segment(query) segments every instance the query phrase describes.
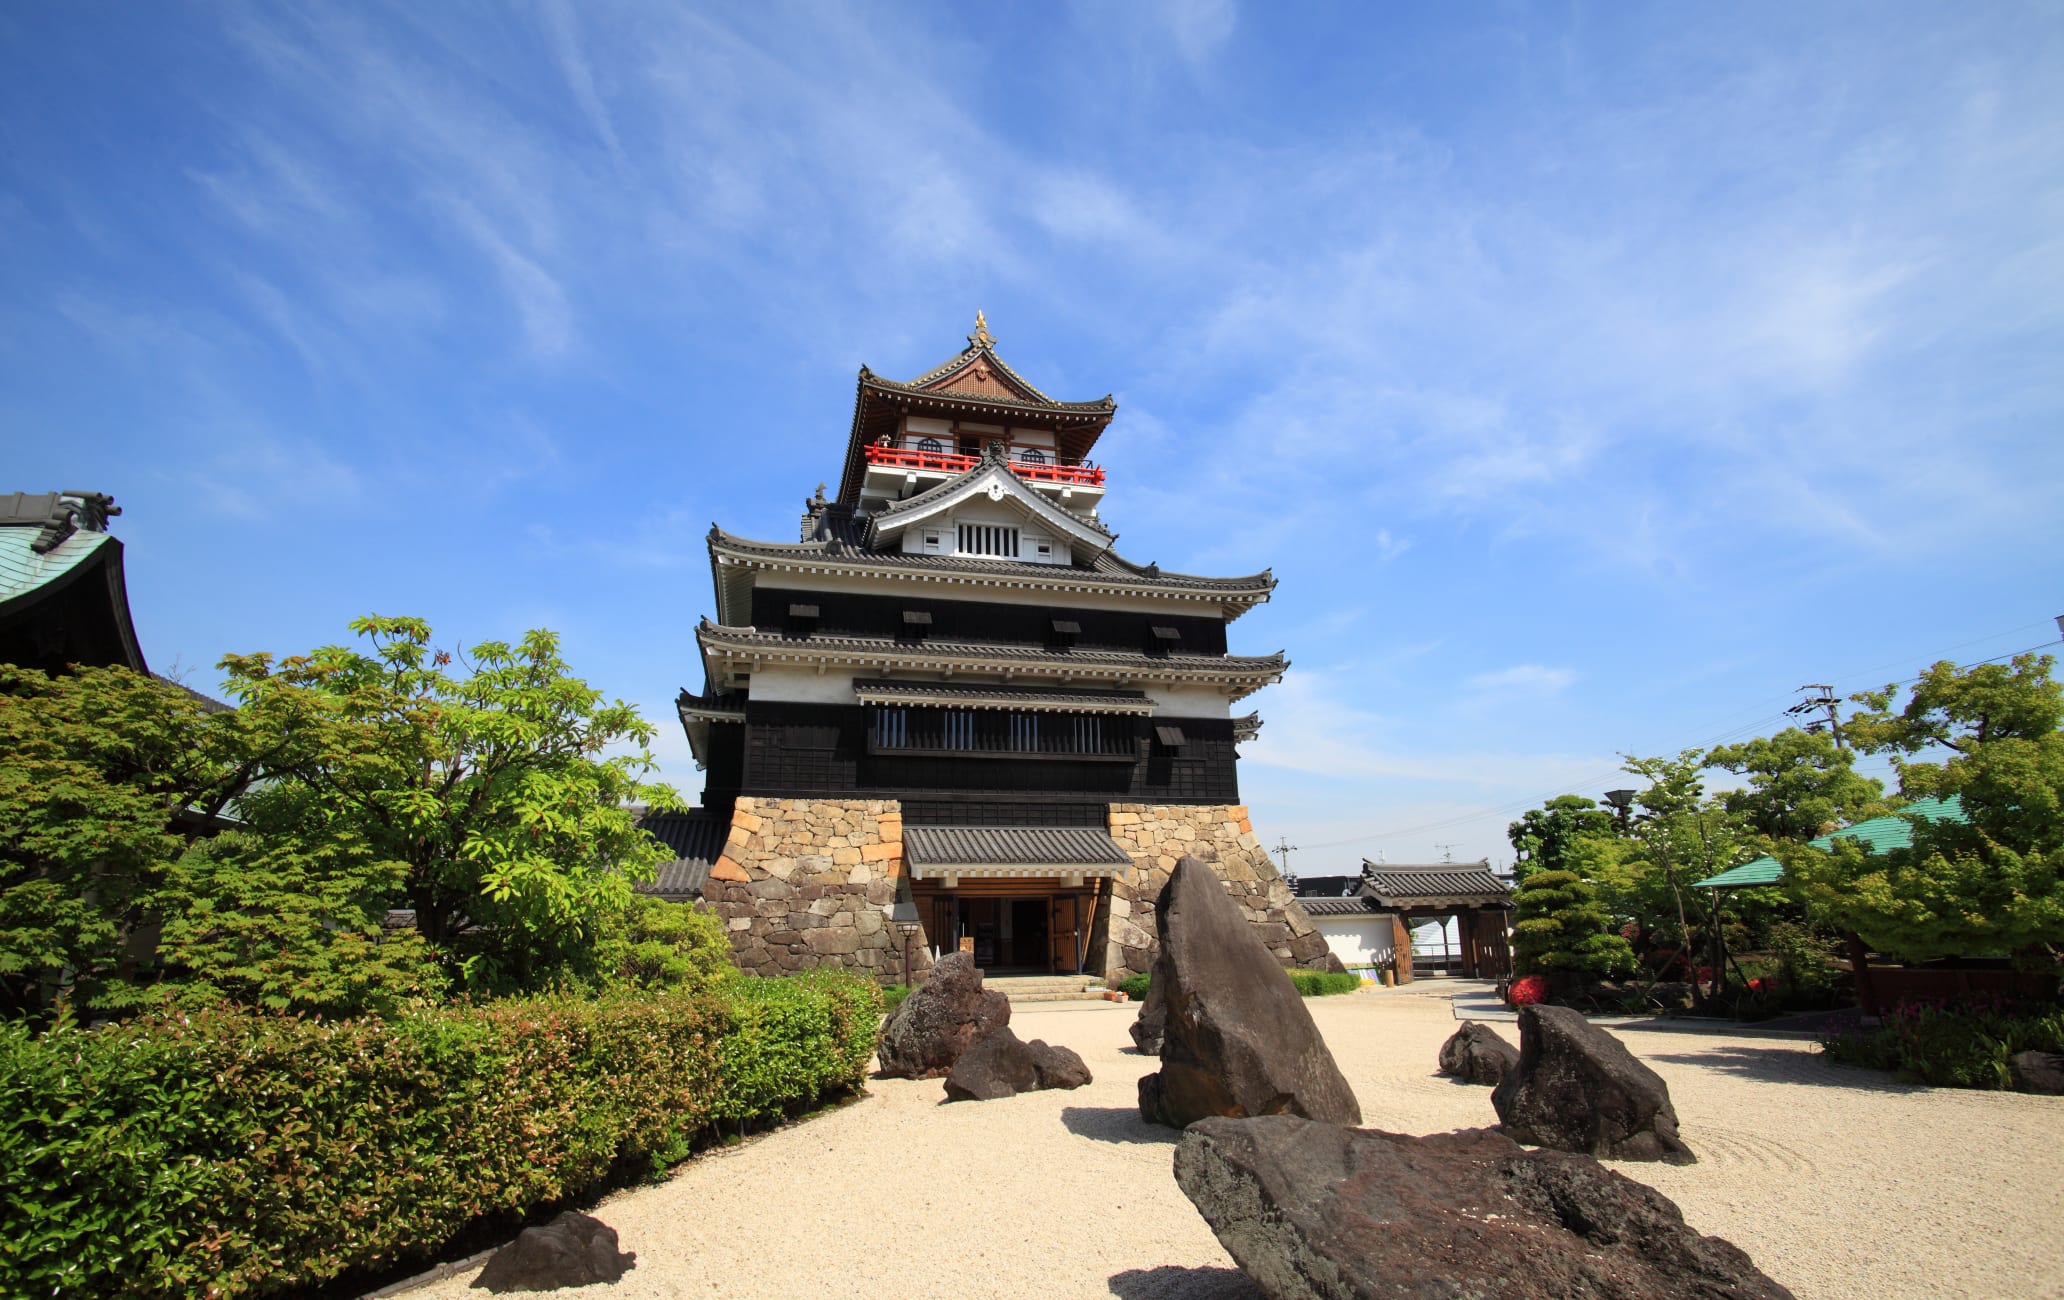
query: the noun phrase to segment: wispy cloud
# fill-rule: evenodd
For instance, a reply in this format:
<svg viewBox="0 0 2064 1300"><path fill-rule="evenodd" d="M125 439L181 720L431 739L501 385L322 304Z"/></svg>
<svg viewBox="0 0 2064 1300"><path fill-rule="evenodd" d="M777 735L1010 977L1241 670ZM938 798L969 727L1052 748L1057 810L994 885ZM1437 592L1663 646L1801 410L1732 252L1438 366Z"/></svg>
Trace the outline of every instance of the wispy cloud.
<svg viewBox="0 0 2064 1300"><path fill-rule="evenodd" d="M1498 670L1472 675L1464 684L1471 690L1486 693L1535 696L1555 694L1567 689L1577 677L1571 669L1547 667L1535 664L1521 664Z"/></svg>

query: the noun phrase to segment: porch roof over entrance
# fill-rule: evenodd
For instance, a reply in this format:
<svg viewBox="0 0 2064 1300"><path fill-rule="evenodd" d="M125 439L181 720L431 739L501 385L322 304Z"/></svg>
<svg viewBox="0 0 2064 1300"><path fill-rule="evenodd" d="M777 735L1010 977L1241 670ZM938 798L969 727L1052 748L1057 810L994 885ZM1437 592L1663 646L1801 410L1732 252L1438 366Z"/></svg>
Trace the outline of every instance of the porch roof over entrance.
<svg viewBox="0 0 2064 1300"><path fill-rule="evenodd" d="M905 827L903 833L904 858L913 879L940 879L1054 876L1117 876L1131 867L1131 857L1107 834L1086 827Z"/></svg>

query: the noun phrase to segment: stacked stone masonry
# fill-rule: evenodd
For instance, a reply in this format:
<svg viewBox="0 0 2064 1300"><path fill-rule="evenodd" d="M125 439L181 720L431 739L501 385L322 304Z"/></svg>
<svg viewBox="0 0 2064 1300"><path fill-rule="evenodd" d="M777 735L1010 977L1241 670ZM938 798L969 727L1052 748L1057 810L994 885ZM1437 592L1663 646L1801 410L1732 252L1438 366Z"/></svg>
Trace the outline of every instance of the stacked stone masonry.
<svg viewBox="0 0 2064 1300"><path fill-rule="evenodd" d="M704 901L727 925L735 964L751 974L774 975L829 966L850 969L889 981L903 979L902 937L888 919L892 904L912 901L903 856L901 808L896 800L786 799L739 797L724 851L712 868ZM1177 861L1186 854L1210 864L1285 965L1326 968L1328 949L1260 846L1244 806L1113 804L1109 832L1135 863L1125 879L1111 881L1091 934L1088 969L1114 981L1150 969L1156 946L1154 904ZM929 967L929 936L921 932L912 939L913 964L919 975Z"/></svg>
<svg viewBox="0 0 2064 1300"><path fill-rule="evenodd" d="M905 897L900 804L893 800L738 798L726 846L711 871L704 900L727 924L735 963L750 974L775 975L827 966L847 968L886 978L901 978L901 937L888 922L890 906ZM920 954L916 963L921 971L929 962Z"/></svg>
<svg viewBox="0 0 2064 1300"><path fill-rule="evenodd" d="M1333 964L1328 947L1265 852L1243 805L1171 805L1113 804L1110 811L1110 836L1133 857L1134 867L1127 880L1115 881L1092 938L1092 946L1106 954L1105 975L1114 980L1150 970L1156 950L1155 904L1177 862L1187 854L1209 864L1261 934L1266 947L1285 965L1329 970Z"/></svg>

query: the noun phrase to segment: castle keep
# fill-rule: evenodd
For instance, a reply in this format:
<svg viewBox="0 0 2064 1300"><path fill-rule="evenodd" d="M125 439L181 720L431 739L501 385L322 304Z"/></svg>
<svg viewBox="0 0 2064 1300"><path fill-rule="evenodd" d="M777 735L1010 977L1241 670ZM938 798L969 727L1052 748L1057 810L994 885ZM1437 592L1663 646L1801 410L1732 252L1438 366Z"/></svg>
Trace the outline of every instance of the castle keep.
<svg viewBox="0 0 2064 1300"><path fill-rule="evenodd" d="M1154 951L1153 901L1182 854L1210 862L1285 964L1327 966L1327 947L1274 869L1239 801L1235 748L1261 725L1232 706L1286 671L1283 655L1228 655L1226 625L1270 598L1273 576L1199 577L1126 561L1101 517L1107 477L1090 455L1117 411L1114 400L1054 401L1004 364L980 315L965 350L905 383L862 369L837 495L811 497L796 541L754 541L714 527L709 536L717 612L697 629L707 686L677 702L697 762L708 772L701 816L721 843L702 897L727 923L738 964L763 975L833 964L903 980L906 942L893 920L915 921L910 967L965 946L983 968L1122 977L1148 969Z"/></svg>

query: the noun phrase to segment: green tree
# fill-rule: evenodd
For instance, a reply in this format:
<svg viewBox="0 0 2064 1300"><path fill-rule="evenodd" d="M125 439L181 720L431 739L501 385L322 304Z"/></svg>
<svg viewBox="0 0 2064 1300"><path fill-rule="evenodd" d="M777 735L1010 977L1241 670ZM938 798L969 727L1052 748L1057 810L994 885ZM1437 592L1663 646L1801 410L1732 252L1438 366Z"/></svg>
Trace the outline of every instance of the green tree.
<svg viewBox="0 0 2064 1300"><path fill-rule="evenodd" d="M227 1002L279 1011L330 1016L397 1012L406 1002L436 999L446 985L435 954L413 929L389 933L383 924L388 902L404 884L404 864L371 855L360 837L347 833L306 845L286 836L234 830L195 843L170 866L155 902L163 923L157 952L167 971L158 994L187 1008Z"/></svg>
<svg viewBox="0 0 2064 1300"><path fill-rule="evenodd" d="M29 669L0 665L0 1013L38 1014L68 1000L102 1012L131 1003L148 953L147 936L167 870L250 775L233 757L235 719L207 713L194 695L125 668L88 668L54 677Z"/></svg>
<svg viewBox="0 0 2064 1300"><path fill-rule="evenodd" d="M1571 871L1571 853L1576 841L1587 836L1612 836L1619 826L1613 813L1600 809L1593 800L1568 793L1549 800L1542 808L1531 810L1508 826L1508 836L1517 854L1516 873L1522 878L1536 870Z"/></svg>
<svg viewBox="0 0 2064 1300"><path fill-rule="evenodd" d="M1841 837L1828 853L1798 845L1780 850L1790 884L1813 910L1882 951L1910 961L1953 955L2012 954L2054 967L2054 952L2064 941L2064 725L2064 689L2052 677L2053 659L2046 655L2020 655L2008 663L1963 669L1942 661L1923 673L1900 708L1897 685L1853 697L1864 707L1845 728L1859 749L1891 753L1906 797L1958 796L1969 824L1915 818L1912 846L1874 854Z"/></svg>
<svg viewBox="0 0 2064 1300"><path fill-rule="evenodd" d="M1774 736L1716 748L1705 756L1705 765L1748 777L1748 787L1721 793L1720 806L1742 818L1749 830L1774 839L1807 840L1838 827L1888 812L1882 784L1853 771L1853 755L1828 737L1792 727Z"/></svg>
<svg viewBox="0 0 2064 1300"><path fill-rule="evenodd" d="M569 672L553 633L534 629L517 643L483 642L461 657L433 648L431 628L421 619L371 616L351 624L369 648L326 647L281 661L262 654L225 658L230 690L254 731L279 740L266 754L264 794L250 801L253 831L303 845L350 843L369 861L400 863L398 900L415 909L417 929L471 987L487 991L530 988L588 967L603 919L628 909L633 883L647 879L668 851L635 825L632 802L663 809L682 806L672 788L640 779L655 766L647 748L655 730L627 703L612 701Z"/></svg>
<svg viewBox="0 0 2064 1300"><path fill-rule="evenodd" d="M731 964L729 939L720 919L699 907L660 901L644 895L633 895L627 907L605 921L596 947L596 981L606 986L703 988L729 976L737 969Z"/></svg>
<svg viewBox="0 0 2064 1300"><path fill-rule="evenodd" d="M1631 972L1635 965L1633 952L1625 939L1611 928L1610 919L1588 882L1570 871L1538 870L1521 881L1515 893L1514 969L1517 974L1561 973L1600 978Z"/></svg>

